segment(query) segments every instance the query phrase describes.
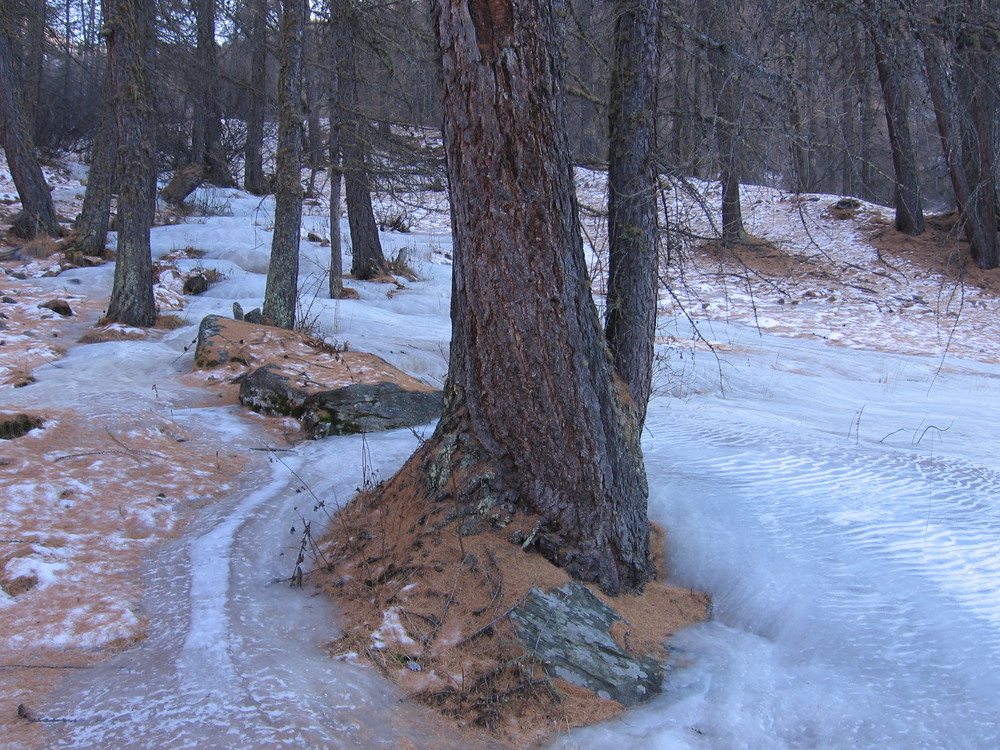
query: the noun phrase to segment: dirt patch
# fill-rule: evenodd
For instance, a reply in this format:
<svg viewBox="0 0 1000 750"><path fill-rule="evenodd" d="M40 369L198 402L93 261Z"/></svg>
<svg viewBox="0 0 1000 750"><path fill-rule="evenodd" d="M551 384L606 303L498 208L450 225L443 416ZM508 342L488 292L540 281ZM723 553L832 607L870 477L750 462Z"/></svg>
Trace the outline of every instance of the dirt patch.
<svg viewBox="0 0 1000 750"><path fill-rule="evenodd" d="M524 552L508 540L516 531L529 533L537 520L523 515L504 528L471 535L460 534L454 505L430 501L421 476L413 468L406 468L387 483L361 494L333 519L331 535L314 548L318 568L306 578L337 601L344 620L345 635L329 647L340 658L367 660L402 687L411 699L434 708L464 727L484 731L491 737L515 747L533 747L555 733L608 718L623 710L621 705L547 675L542 665L517 642L508 616L534 586L547 591L570 581L566 573L537 554ZM706 596L653 582L642 595L611 598L592 590L627 621L615 630L622 646L635 653L663 656L663 641L674 631L707 618ZM662 535L652 545L662 551Z"/></svg>
<svg viewBox="0 0 1000 750"><path fill-rule="evenodd" d="M984 270L978 267L972 259L968 244L961 231L956 212L942 215L931 215L926 218L926 231L915 238L895 230L891 221L881 218L872 219L863 228L867 234L867 239L879 253L880 259L903 257L915 266L929 273L937 275L955 284L978 288L994 296L1000 296L1000 269Z"/></svg>

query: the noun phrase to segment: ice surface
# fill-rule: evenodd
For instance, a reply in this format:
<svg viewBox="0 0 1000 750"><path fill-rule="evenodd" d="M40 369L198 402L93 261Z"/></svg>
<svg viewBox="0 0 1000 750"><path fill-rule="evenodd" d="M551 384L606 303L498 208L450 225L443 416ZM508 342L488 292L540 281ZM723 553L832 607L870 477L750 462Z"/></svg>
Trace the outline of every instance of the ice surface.
<svg viewBox="0 0 1000 750"><path fill-rule="evenodd" d="M652 517L667 528L669 558L675 582L709 592L714 601L713 619L673 639L688 665L669 676L663 696L604 725L565 734L553 746L564 748L993 748L1000 728L1000 471L996 457L1000 365L944 356L912 356L873 350L900 340L922 341L921 317L863 317L804 302L794 311L772 306L751 325L757 300L734 288L727 299L704 287L710 297L701 330L719 352L664 351L668 363L649 413L645 441ZM397 695L368 669L327 658L320 645L336 633L336 614L326 602L273 581L290 576L303 518L322 519L315 497L332 504L346 500L361 480L361 438L339 437L302 445L270 462L259 450L238 491L200 516L193 533L162 548L149 564L145 605L151 636L140 645L68 681L43 714L80 719L60 726L56 747L217 748L461 746L458 740L426 735L420 710L398 704ZM385 236L390 245L409 248L423 278L404 287L350 281L361 301L304 300L318 332L376 353L433 384L443 381L447 358L449 267L439 262L451 242L430 224L423 234ZM267 439L231 409L189 409L175 376L190 366L193 325L154 343L121 342L73 348L68 358L39 370L34 399L95 400L95 380L142 408L167 410L197 436L214 438L249 454ZM153 230L155 253L191 246L206 252L200 264L223 271L225 280L189 303L186 318L261 304L274 204L225 190L204 196L230 214ZM415 437L401 432L368 437L368 448L384 478L414 449ZM844 225L808 229L857 266L868 262ZM301 283L321 292L326 249L305 242ZM81 269L44 283L77 279L88 293L110 283L108 269ZM663 316L663 332L685 340L691 333L680 314ZM802 215L789 205L785 224L770 229L794 238ZM761 207L749 221L780 221ZM304 223L322 233L324 217L312 216Z"/></svg>

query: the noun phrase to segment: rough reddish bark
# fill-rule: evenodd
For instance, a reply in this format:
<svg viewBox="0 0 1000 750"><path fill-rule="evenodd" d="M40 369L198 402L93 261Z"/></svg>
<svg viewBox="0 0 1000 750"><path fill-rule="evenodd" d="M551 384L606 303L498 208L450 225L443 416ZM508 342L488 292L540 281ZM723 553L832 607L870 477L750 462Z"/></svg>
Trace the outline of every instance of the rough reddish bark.
<svg viewBox="0 0 1000 750"><path fill-rule="evenodd" d="M658 253L655 159L655 136L658 0L619 0L615 4L616 31L610 90L609 147L608 183L609 187L609 279L607 299L606 333L616 370L630 388L639 424L643 423L651 390L657 305Z"/></svg>
<svg viewBox="0 0 1000 750"><path fill-rule="evenodd" d="M154 324L156 313L152 289L152 267L149 233L155 207L155 150L151 132L152 103L150 52L152 41L152 22L155 12L151 0L108 0L106 26L109 32L109 63L118 141L117 162L119 191L118 202L118 245L114 280L106 320L145 328Z"/></svg>
<svg viewBox="0 0 1000 750"><path fill-rule="evenodd" d="M456 504L468 530L524 512L542 518L524 546L536 549L579 579L596 582L609 594L637 590L655 574L650 561L645 476L630 397L616 379L588 283L563 120L553 0L436 0L433 7L444 85L444 135L448 160L455 255L452 306L453 329L445 412L428 446L415 456L436 499Z"/></svg>

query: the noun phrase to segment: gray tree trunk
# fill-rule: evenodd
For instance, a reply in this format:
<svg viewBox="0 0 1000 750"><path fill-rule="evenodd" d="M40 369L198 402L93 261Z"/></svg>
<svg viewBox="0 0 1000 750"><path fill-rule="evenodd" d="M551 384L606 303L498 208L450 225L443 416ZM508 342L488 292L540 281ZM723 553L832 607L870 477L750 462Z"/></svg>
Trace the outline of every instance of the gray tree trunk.
<svg viewBox="0 0 1000 750"><path fill-rule="evenodd" d="M49 190L36 157L33 136L20 94L23 84L18 73L14 53L13 20L14 16L10 0L0 0L0 135L10 171L25 215L20 223L26 229L23 233L31 237L44 233L56 238L62 234Z"/></svg>
<svg viewBox="0 0 1000 750"><path fill-rule="evenodd" d="M341 142L342 166L345 184L345 195L351 241L352 255L351 274L360 279L371 279L388 273L388 266L383 253L374 216L367 163L367 145L359 108L357 54L354 40L347 38L340 48L343 54L340 75L340 89L342 97L346 97L347 107L341 109L343 124L341 131Z"/></svg>
<svg viewBox="0 0 1000 750"><path fill-rule="evenodd" d="M118 248L114 279L106 320L141 327L152 326L157 318L152 289L152 267L149 237L149 229L155 209L155 146L151 138L152 98L150 61L155 9L152 0L107 0L107 20L110 73L117 127L118 213Z"/></svg>
<svg viewBox="0 0 1000 750"><path fill-rule="evenodd" d="M262 145L264 134L264 116L266 99L267 23L267 0L251 0L250 6L252 15L249 47L251 52L249 89L248 94L250 105L246 127L246 139L244 151L244 189L255 195L264 195L267 191L263 169Z"/></svg>
<svg viewBox="0 0 1000 750"><path fill-rule="evenodd" d="M303 188L301 182L303 112L302 107L303 55L302 38L308 13L308 0L282 0L278 103L279 127L276 161L275 221L263 309L263 315L275 326L291 329L295 326Z"/></svg>
<svg viewBox="0 0 1000 750"><path fill-rule="evenodd" d="M919 235L925 231L922 201L916 166L916 159L908 122L909 114L904 79L899 68L897 57L901 52L902 47L896 37L896 31L880 9L876 9L872 15L869 31L872 40L876 65L883 96L894 174L895 227L899 231L909 235Z"/></svg>
<svg viewBox="0 0 1000 750"><path fill-rule="evenodd" d="M616 370L629 387L634 401L638 426L643 425L651 390L657 306L658 264L658 238L655 161L656 77L658 70L657 40L658 0L617 0L614 7L616 24L610 88L609 149L608 181L609 199L608 235L610 255L606 321L606 334Z"/></svg>
<svg viewBox="0 0 1000 750"><path fill-rule="evenodd" d="M102 256L105 251L108 233L117 147L117 137L114 113L114 101L111 83L110 59L105 72L99 115L99 121L91 154L86 190L82 208L73 225L75 236L70 243L72 251L88 256Z"/></svg>
<svg viewBox="0 0 1000 750"><path fill-rule="evenodd" d="M722 193L722 239L727 246L746 242L747 237L742 218L740 192L740 182L743 160L740 138L742 96L737 67L732 51L724 44L711 44L708 54L713 92L715 97L715 126L716 140L719 156L719 171Z"/></svg>
<svg viewBox="0 0 1000 750"><path fill-rule="evenodd" d="M929 90L934 107L937 126L963 228L974 260L981 268L988 269L1000 266L1000 247L997 236L998 220L996 198L997 184L989 154L980 152L977 130L985 125L986 111L975 112L982 104L976 97L976 81L985 77L977 68L973 50L958 51L958 38L955 34L958 23L954 21L946 27L933 25L922 30L920 37L923 47ZM984 162L990 169L982 170Z"/></svg>
<svg viewBox="0 0 1000 750"><path fill-rule="evenodd" d="M198 72L199 77L195 109L195 121L193 125L192 150L193 163L204 167L206 181L224 187L234 187L235 183L225 158L222 140L222 126L218 93L218 83L219 73L216 36L216 0L193 0L196 23Z"/></svg>
<svg viewBox="0 0 1000 750"><path fill-rule="evenodd" d="M445 412L432 438L401 472L425 470L431 496L455 503L483 523L510 513L532 513L544 520L529 544L578 579L597 582L608 594L639 590L655 573L650 562L645 473L631 401L617 383L587 277L564 122L554 0L434 0L433 12L444 83L444 136L448 164L455 256L452 305L453 329Z"/></svg>

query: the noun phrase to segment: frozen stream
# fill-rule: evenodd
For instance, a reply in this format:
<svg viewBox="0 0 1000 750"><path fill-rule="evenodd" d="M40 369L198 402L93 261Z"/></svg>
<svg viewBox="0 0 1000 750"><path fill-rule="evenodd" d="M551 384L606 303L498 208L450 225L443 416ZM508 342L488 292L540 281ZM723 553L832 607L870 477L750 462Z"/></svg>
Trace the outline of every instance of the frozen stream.
<svg viewBox="0 0 1000 750"><path fill-rule="evenodd" d="M692 388L709 392L682 400L660 400L652 410L647 439L647 464L652 484L651 515L667 527L676 581L713 594L714 620L680 635L674 644L688 653L694 666L669 678L665 697L606 726L578 732L559 747L777 748L995 748L1000 740L1000 481L995 452L999 368L971 363L939 362L831 347L803 340L760 337L756 332L720 326L713 333L732 346L722 366L729 396L718 398L718 364L705 356L689 375Z"/></svg>
<svg viewBox="0 0 1000 750"><path fill-rule="evenodd" d="M704 332L720 352L677 360L650 412L645 442L651 491L650 515L667 529L675 581L712 594L714 619L677 636L674 645L688 654L691 665L669 677L664 696L618 720L558 738L560 748L749 748L890 748L997 748L1000 744L1000 474L997 457L1000 366L877 353L719 324ZM64 690L39 709L41 715L79 719L52 727L54 746L84 748L464 747L467 740L433 734L427 713L404 703L370 670L329 659L319 646L336 635L336 615L322 599L271 582L289 576L299 537L288 532L313 505L303 485L327 500L344 501L361 480L361 443L357 438L332 438L299 446L276 463L259 451L238 492L204 512L187 537L164 546L149 563L145 607L151 636L139 646L66 680ZM413 246L422 279L401 289L352 281L362 300L342 303L309 299L306 304L325 335L351 341L433 384L442 382L447 349L449 272L447 235L385 235L387 242ZM163 373L190 367L180 351L195 335L188 327L156 345L146 342L105 345L47 367L31 390L40 399L133 399L137 409L166 409L190 432L249 453L267 440L235 410L187 408L165 383ZM189 319L261 304L268 244L266 201L233 198L232 216L153 230L154 253L191 245L207 255L187 263L219 269L226 279L190 302ZM382 477L390 475L415 446L409 431L369 436L370 453ZM304 242L303 288L317 289L326 250ZM107 294L108 268L76 272L86 289ZM162 399L149 393L153 373Z"/></svg>
<svg viewBox="0 0 1000 750"><path fill-rule="evenodd" d="M703 353L682 378L687 396L655 400L646 440L652 516L668 528L676 580L714 596L714 620L680 635L674 644L690 656L691 666L669 678L665 696L606 725L570 733L556 743L562 748L917 748L993 748L998 738L1000 681L1000 475L992 458L997 409L992 400L1000 369L985 365L936 361L855 351L802 340L763 337L744 328L719 326L713 333L728 345L722 366L726 394L720 393L719 363ZM153 633L144 644L80 676L45 713L84 719L61 729L60 747L168 748L397 747L407 740L419 747L447 747L448 740L420 733L427 715L398 701L384 682L365 669L327 659L317 647L335 634L335 616L323 601L270 582L290 571L288 525L311 506L304 484L322 497L344 499L359 482L361 445L355 438L334 438L301 446L278 462L261 462L247 478L245 490L207 514L192 537L164 548L150 565L148 607ZM245 419L225 410L174 410L173 415L247 448L262 440ZM404 459L415 443L409 432L369 436L368 441L383 477Z"/></svg>

